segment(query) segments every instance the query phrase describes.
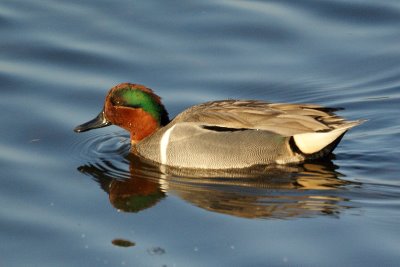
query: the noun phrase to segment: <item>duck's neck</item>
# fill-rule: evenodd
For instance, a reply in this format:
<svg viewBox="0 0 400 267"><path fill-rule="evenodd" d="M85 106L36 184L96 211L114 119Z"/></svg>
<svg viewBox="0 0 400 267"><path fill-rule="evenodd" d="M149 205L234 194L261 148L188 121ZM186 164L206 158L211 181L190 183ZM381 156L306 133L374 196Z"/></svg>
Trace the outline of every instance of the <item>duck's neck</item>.
<svg viewBox="0 0 400 267"><path fill-rule="evenodd" d="M125 112L125 116L130 119L124 120L123 128L130 132L131 142L132 144L136 144L146 137L151 135L159 129L165 125L160 125L160 121L154 118L151 114L147 112L142 109L129 109L129 111Z"/></svg>

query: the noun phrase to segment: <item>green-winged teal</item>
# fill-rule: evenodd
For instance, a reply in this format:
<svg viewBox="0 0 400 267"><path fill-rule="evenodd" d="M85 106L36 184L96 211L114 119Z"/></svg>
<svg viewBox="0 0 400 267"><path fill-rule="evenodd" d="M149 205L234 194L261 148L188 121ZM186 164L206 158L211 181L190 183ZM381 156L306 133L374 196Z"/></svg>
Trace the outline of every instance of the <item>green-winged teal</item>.
<svg viewBox="0 0 400 267"><path fill-rule="evenodd" d="M347 130L363 122L362 120L352 121L346 121L333 113L335 109L322 107L318 105L310 104L269 103L253 100L225 100L208 102L193 106L185 110L170 121L166 110L159 97L150 89L142 85L126 83L122 83L112 88L107 95L103 110L96 118L75 128L74 132L81 132L114 124L123 128L130 132L133 153L161 164L183 168L222 169L250 167L254 165L283 164L301 162L309 158L317 158L326 156L335 148Z"/></svg>

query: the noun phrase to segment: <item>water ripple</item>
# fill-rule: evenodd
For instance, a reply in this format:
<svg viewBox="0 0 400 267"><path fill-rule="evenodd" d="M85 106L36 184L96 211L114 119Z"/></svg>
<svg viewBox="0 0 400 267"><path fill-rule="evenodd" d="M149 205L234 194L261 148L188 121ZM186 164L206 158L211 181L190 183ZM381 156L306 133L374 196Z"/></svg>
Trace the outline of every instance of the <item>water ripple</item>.
<svg viewBox="0 0 400 267"><path fill-rule="evenodd" d="M118 162L122 162L126 161L125 158L129 153L130 143L129 137L126 133L122 132L118 132L116 133L108 133L100 135L96 134L91 134L89 133L85 135L85 138L78 138L75 142L71 144L71 154L76 156L79 160L90 161L98 159L103 159L112 160Z"/></svg>

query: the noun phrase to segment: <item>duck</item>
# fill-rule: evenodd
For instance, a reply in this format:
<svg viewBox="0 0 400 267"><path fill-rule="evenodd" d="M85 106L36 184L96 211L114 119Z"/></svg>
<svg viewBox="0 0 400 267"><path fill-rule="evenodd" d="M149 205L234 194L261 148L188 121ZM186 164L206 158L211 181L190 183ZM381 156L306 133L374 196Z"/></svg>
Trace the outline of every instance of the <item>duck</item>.
<svg viewBox="0 0 400 267"><path fill-rule="evenodd" d="M348 130L364 122L364 120L348 121L334 113L340 109L324 107L314 104L282 103L274 103L257 100L237 100L231 99L206 102L189 107L170 121L168 113L159 96L155 94L153 90L143 85L132 83L121 83L111 88L108 93L102 110L95 118L74 128L75 132L79 133L111 125L115 125L127 130L130 134L131 147L130 152L153 163L176 168L219 170L224 169L239 169L257 166L292 164L300 163L310 159L317 159L327 157L335 148Z"/></svg>

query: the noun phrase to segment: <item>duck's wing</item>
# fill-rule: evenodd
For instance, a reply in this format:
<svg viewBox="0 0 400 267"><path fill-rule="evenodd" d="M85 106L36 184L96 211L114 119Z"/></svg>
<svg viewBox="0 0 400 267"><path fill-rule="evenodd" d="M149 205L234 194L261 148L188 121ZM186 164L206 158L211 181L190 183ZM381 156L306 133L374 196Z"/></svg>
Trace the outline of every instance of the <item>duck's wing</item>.
<svg viewBox="0 0 400 267"><path fill-rule="evenodd" d="M209 102L195 106L187 110L180 114L174 119L175 123L190 122L210 131L221 131L233 129L260 130L277 134L286 137L293 137L294 142L300 151L306 154L312 154L321 151L327 147L336 147L331 144L337 144L347 130L363 122L363 120L351 121L347 121L333 113L338 109L326 108L318 105L306 104L268 103L259 101L247 100L226 100L222 101Z"/></svg>
<svg viewBox="0 0 400 267"><path fill-rule="evenodd" d="M346 130L361 123L363 121L347 121L333 113L338 109L326 108L318 105L308 104L265 103L267 102L249 100L226 100L220 101L209 102L192 107L180 114L175 118L175 122L194 122L203 125L224 128L263 130L279 134L283 136L292 136L305 133L328 132L338 129Z"/></svg>

